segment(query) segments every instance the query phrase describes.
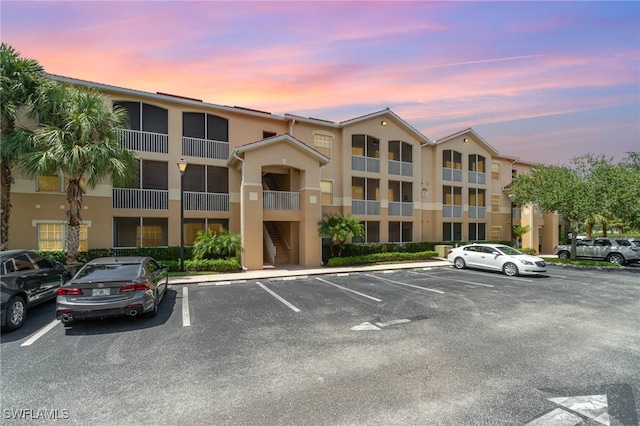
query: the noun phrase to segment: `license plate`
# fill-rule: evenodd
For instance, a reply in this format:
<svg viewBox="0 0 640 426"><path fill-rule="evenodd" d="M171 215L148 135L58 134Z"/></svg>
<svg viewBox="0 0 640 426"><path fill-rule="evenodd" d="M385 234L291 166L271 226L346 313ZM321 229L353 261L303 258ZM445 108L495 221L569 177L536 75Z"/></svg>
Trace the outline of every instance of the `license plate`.
<svg viewBox="0 0 640 426"><path fill-rule="evenodd" d="M101 288L97 289L93 289L92 292L92 296L103 296L110 295L110 289L108 288Z"/></svg>

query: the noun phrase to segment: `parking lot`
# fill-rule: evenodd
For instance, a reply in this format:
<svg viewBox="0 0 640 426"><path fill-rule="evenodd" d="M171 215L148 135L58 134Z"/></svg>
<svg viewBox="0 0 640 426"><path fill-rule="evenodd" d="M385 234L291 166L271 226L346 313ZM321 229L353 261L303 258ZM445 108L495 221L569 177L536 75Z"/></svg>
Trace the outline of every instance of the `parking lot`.
<svg viewBox="0 0 640 426"><path fill-rule="evenodd" d="M507 277L501 274L441 267L377 271L171 286L156 318L124 318L78 322L66 327L54 320L54 302L33 309L22 330L2 334L0 399L4 424L53 421L59 424L130 425L277 424L474 425L637 425L640 414L640 267L617 271L583 270L550 266L546 275L533 277Z"/></svg>

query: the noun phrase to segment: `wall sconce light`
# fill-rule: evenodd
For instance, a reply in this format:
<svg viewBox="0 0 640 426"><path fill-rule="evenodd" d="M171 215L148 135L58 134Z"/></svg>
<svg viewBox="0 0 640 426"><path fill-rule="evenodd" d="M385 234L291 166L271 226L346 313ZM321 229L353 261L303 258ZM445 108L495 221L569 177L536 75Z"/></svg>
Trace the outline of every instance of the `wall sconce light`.
<svg viewBox="0 0 640 426"><path fill-rule="evenodd" d="M387 126L387 121L383 121L385 120L381 121L381 126Z"/></svg>
<svg viewBox="0 0 640 426"><path fill-rule="evenodd" d="M469 138L464 138L463 141L466 145L467 144L469 140L467 139Z"/></svg>

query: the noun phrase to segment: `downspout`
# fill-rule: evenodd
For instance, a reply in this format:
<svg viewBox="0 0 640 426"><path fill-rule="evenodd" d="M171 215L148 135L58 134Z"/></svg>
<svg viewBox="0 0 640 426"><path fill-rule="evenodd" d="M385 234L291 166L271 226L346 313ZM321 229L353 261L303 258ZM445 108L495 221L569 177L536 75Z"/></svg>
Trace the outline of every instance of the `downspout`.
<svg viewBox="0 0 640 426"><path fill-rule="evenodd" d="M236 155L236 150L234 150L232 155L236 159L241 162L242 166L242 170L241 187L240 189L241 193L241 200L244 201L243 197L244 195L245 173L245 167L244 160ZM245 230L244 224L245 218L244 211L243 211L245 207L243 202L242 204L241 215L241 230ZM243 271L247 271L245 264L245 260L244 247L241 253L241 268Z"/></svg>
<svg viewBox="0 0 640 426"><path fill-rule="evenodd" d="M294 132L295 118L292 118L290 123L289 130L289 135L293 137L294 136Z"/></svg>

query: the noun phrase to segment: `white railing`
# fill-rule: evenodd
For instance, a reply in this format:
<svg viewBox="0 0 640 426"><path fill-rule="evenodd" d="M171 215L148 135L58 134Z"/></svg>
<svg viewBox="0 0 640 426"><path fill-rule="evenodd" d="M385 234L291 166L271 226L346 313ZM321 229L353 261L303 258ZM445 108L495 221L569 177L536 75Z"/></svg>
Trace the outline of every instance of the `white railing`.
<svg viewBox="0 0 640 426"><path fill-rule="evenodd" d="M394 160L390 160L388 165L389 169L389 174L405 176L413 176L413 164L408 162L398 161Z"/></svg>
<svg viewBox="0 0 640 426"><path fill-rule="evenodd" d="M413 202L389 202L388 212L390 216L413 216Z"/></svg>
<svg viewBox="0 0 640 426"><path fill-rule="evenodd" d="M184 191L183 204L184 210L214 211L227 212L229 211L229 194L219 193L209 193Z"/></svg>
<svg viewBox="0 0 640 426"><path fill-rule="evenodd" d="M168 135L164 134L142 131L126 129L119 129L119 141L122 146L131 150L140 151L162 153L168 153Z"/></svg>
<svg viewBox="0 0 640 426"><path fill-rule="evenodd" d="M469 209L469 218L474 219L485 219L486 217L486 207L478 207L470 206Z"/></svg>
<svg viewBox="0 0 640 426"><path fill-rule="evenodd" d="M380 201L362 200L352 200L352 213L360 215L380 215Z"/></svg>
<svg viewBox="0 0 640 426"><path fill-rule="evenodd" d="M443 205L443 217L446 218L462 218L462 206L452 205Z"/></svg>
<svg viewBox="0 0 640 426"><path fill-rule="evenodd" d="M221 159L226 160L229 155L229 143L227 142L210 140L183 136L182 139L182 155L214 159Z"/></svg>
<svg viewBox="0 0 640 426"><path fill-rule="evenodd" d="M140 209L163 210L168 210L168 190L135 189L121 188L113 188L112 193L112 207L115 209Z"/></svg>
<svg viewBox="0 0 640 426"><path fill-rule="evenodd" d="M469 183L476 184L485 185L486 183L486 173L484 173L469 171L468 173L468 177Z"/></svg>
<svg viewBox="0 0 640 426"><path fill-rule="evenodd" d="M360 156L356 156L352 155L352 170L373 172L380 173L380 160L377 158L368 157Z"/></svg>
<svg viewBox="0 0 640 426"><path fill-rule="evenodd" d="M300 192L274 191L263 191L263 208L266 210L299 210L300 206L299 202L300 196Z"/></svg>
<svg viewBox="0 0 640 426"><path fill-rule="evenodd" d="M462 170L457 169L443 168L443 180L450 181L462 182Z"/></svg>
<svg viewBox="0 0 640 426"><path fill-rule="evenodd" d="M271 262L272 265L275 264L276 250L276 248L266 227L266 226L263 225L263 236Z"/></svg>

